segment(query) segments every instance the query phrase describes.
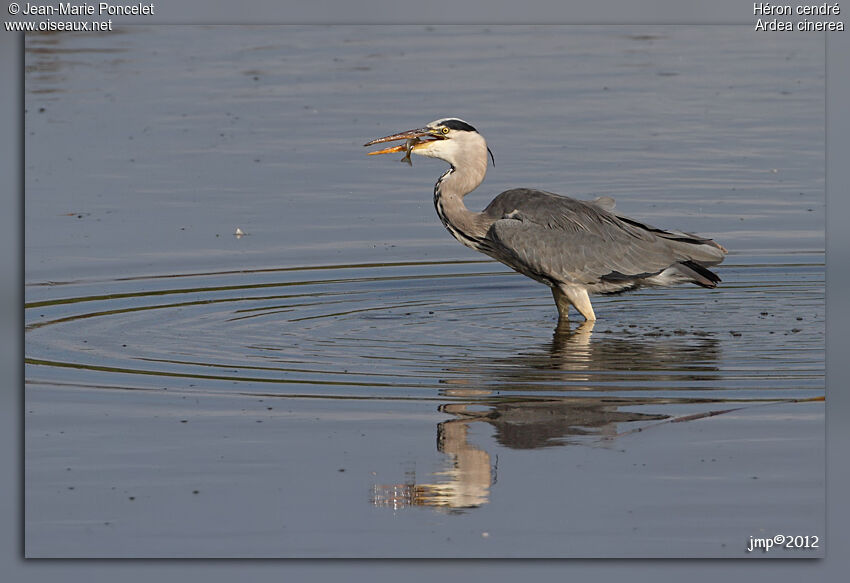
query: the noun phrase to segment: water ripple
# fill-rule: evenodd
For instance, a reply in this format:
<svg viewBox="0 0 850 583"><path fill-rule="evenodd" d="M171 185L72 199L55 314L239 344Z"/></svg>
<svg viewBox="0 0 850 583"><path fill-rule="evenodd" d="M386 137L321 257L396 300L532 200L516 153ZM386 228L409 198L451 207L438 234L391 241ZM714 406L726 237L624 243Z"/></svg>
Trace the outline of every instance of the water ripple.
<svg viewBox="0 0 850 583"><path fill-rule="evenodd" d="M574 325L571 331L555 330L555 312L546 289L489 261L368 264L178 275L28 286L26 310L27 379L34 382L221 392L262 392L282 396L382 398L426 398L478 391L504 399L518 394L528 398L620 396L666 398L755 399L802 398L823 393L823 264L815 255L810 261L791 264L751 263L723 267L724 286L712 291L683 288L652 290L595 300L601 320L592 327Z"/></svg>

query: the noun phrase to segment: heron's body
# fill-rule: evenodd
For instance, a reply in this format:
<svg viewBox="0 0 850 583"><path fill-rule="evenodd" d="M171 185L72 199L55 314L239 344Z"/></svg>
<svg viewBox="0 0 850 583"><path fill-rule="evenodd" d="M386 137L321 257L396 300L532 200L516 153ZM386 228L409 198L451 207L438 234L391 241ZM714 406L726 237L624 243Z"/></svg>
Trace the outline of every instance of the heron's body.
<svg viewBox="0 0 850 583"><path fill-rule="evenodd" d="M613 199L604 197L591 201L582 201L544 191L520 188L502 192L481 212L469 211L462 198L479 185L486 174L489 150L480 134L462 120L444 119L433 122L424 128L375 140L369 144L407 138L417 140L409 148L414 153L446 160L451 166L434 185L434 203L438 216L452 235L465 245L499 260L513 269L551 287L561 320L568 319L569 306L573 305L589 322L596 319L588 294L625 292L646 286L663 286L688 282L712 289L721 280L706 267L722 262L727 250L711 240L690 234L659 229L615 213ZM437 138L426 142L417 141L422 136ZM377 152L400 151L401 146Z"/></svg>

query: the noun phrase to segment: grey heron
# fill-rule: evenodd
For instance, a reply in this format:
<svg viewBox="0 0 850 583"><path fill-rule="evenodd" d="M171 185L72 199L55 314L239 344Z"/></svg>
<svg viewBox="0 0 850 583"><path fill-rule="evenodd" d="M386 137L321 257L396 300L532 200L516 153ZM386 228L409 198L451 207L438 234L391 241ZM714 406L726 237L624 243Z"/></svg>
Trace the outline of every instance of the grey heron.
<svg viewBox="0 0 850 583"><path fill-rule="evenodd" d="M722 280L707 267L720 263L728 251L710 239L687 233L656 228L615 212L613 199L606 197L583 201L539 190L516 188L501 193L481 212L469 211L462 200L483 182L491 154L484 139L473 126L458 118L443 118L418 128L371 140L365 146L402 140L406 143L368 153L372 155L404 151L408 162L410 153L443 160L451 166L437 181L434 188L434 203L437 214L448 231L462 244L492 257L521 273L550 287L559 313L559 323L568 321L571 304L589 323L596 319L588 294L614 294L649 286L656 287L689 282L707 288L714 288Z"/></svg>

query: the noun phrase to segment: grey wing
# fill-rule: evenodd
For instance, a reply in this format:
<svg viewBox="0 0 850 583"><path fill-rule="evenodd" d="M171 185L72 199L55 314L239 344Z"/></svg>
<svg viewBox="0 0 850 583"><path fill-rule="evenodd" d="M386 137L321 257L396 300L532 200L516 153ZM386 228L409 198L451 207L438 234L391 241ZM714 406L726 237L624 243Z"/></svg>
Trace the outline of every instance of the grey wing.
<svg viewBox="0 0 850 583"><path fill-rule="evenodd" d="M597 291L616 291L618 281L621 289L635 284L636 279L646 278L676 264L697 262L695 278L700 285L708 285L720 279L700 267L721 262L727 251L712 240L685 233L661 230L613 212L614 200L606 196L592 201L582 201L543 191L528 189L512 189L499 194L483 212L494 221L487 235L487 245L482 250L519 271L541 281L571 281L598 285Z"/></svg>
<svg viewBox="0 0 850 583"><path fill-rule="evenodd" d="M487 234L485 252L524 274L543 282L571 282L589 286L599 291L613 291L633 285L634 280L658 274L676 262L677 258L669 243L638 223L629 223L613 213L614 201L606 196L592 201L581 201L542 191L526 189L513 189L498 195L484 212L495 219Z"/></svg>
<svg viewBox="0 0 850 583"><path fill-rule="evenodd" d="M655 237L645 238L638 237L613 225L590 230L553 228L530 220L518 213L513 217L494 221L486 235L487 253L518 271L543 282L567 282L587 286L593 291L613 291L631 286L633 280L658 274L677 261L670 249Z"/></svg>
<svg viewBox="0 0 850 583"><path fill-rule="evenodd" d="M661 238L667 243L677 259L681 261L696 261L703 265L711 266L721 263L728 252L723 246L710 239L676 230L664 230L647 224L641 223L623 215L615 214L616 218L630 228L634 228Z"/></svg>
<svg viewBox="0 0 850 583"><path fill-rule="evenodd" d="M614 199L607 197L600 197L592 201L582 201L548 192L531 189L518 188L503 192L496 197L483 212L495 220L521 215L526 222L532 222L558 229L591 231L616 218L612 212L615 205Z"/></svg>

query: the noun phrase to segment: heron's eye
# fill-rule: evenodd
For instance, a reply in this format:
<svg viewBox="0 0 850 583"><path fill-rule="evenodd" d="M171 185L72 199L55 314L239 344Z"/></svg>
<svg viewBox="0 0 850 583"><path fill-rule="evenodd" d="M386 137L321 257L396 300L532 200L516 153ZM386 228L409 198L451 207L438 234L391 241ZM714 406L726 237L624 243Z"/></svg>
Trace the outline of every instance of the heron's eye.
<svg viewBox="0 0 850 583"><path fill-rule="evenodd" d="M441 130L442 134L448 134L449 132L450 131L448 127L442 127Z"/></svg>

